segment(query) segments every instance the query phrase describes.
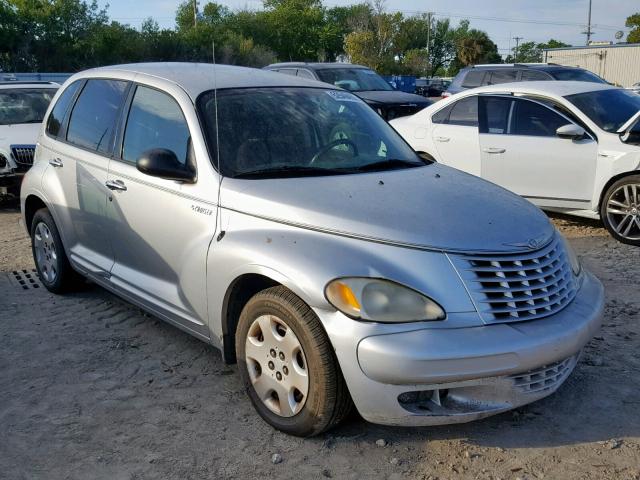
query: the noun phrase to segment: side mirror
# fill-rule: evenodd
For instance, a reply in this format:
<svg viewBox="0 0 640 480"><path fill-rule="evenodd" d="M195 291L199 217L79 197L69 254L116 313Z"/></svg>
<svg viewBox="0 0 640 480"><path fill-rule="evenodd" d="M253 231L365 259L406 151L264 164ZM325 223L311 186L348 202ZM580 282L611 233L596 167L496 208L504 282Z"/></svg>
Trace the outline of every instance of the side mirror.
<svg viewBox="0 0 640 480"><path fill-rule="evenodd" d="M583 138L586 132L583 128L577 125L573 124L567 124L560 127L556 130L556 134L559 138L576 140Z"/></svg>
<svg viewBox="0 0 640 480"><path fill-rule="evenodd" d="M172 180L190 183L194 183L197 177L195 171L191 166L183 164L179 162L175 153L171 150L160 148L148 150L142 153L140 157L137 159L136 166L139 171L151 176Z"/></svg>

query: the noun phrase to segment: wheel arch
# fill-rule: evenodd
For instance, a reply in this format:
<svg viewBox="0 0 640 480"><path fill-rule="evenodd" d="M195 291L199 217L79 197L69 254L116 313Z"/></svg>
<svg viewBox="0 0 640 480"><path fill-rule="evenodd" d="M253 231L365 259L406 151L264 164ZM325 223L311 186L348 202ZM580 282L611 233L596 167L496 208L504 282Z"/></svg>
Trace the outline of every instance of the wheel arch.
<svg viewBox="0 0 640 480"><path fill-rule="evenodd" d="M48 208L45 202L38 196L34 194L31 194L26 197L24 205L24 210L23 214L25 223L25 227L30 234L31 232L31 226L35 213L39 210L43 208Z"/></svg>
<svg viewBox="0 0 640 480"><path fill-rule="evenodd" d="M222 352L225 363L230 364L236 363L235 340L235 335L240 314L248 301L257 293L268 288L282 284L269 276L259 273L244 273L235 278L229 285L225 293L222 305L221 319L222 335Z"/></svg>

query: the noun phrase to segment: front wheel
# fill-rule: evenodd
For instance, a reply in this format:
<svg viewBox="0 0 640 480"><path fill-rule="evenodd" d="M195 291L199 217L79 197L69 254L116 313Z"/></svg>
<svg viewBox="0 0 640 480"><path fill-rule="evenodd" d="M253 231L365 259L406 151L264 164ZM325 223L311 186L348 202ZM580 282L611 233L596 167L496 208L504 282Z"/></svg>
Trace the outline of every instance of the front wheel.
<svg viewBox="0 0 640 480"><path fill-rule="evenodd" d="M43 207L35 213L31 226L32 252L37 271L41 282L48 290L54 293L61 293L71 290L80 283L82 277L72 269L67 257L56 225L49 211Z"/></svg>
<svg viewBox="0 0 640 480"><path fill-rule="evenodd" d="M316 435L336 425L349 412L351 401L328 338L317 316L301 299L284 287L273 287L258 293L246 304L241 314L236 335L236 349L240 374L251 401L262 418L275 428L290 434L306 437Z"/></svg>
<svg viewBox="0 0 640 480"><path fill-rule="evenodd" d="M612 184L605 194L602 202L600 214L604 225L613 237L623 243L640 246L640 175L632 175L623 178Z"/></svg>

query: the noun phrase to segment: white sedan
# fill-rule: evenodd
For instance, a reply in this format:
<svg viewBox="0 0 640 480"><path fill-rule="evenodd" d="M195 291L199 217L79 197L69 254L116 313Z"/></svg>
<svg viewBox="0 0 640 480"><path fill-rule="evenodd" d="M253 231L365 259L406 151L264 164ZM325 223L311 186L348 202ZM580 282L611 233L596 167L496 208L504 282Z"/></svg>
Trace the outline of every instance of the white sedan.
<svg viewBox="0 0 640 480"><path fill-rule="evenodd" d="M527 82L489 86L466 91L443 100L411 116L392 120L391 124L414 149L439 162L481 177L519 194L544 209L593 218L601 218L605 226L617 240L640 246L640 96L626 90L608 85L583 82Z"/></svg>

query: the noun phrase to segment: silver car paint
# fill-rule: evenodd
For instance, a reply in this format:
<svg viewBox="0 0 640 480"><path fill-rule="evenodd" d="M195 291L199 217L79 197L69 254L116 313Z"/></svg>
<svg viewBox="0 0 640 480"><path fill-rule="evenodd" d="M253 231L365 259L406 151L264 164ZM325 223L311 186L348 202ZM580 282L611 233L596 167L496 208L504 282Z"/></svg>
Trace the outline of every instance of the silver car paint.
<svg viewBox="0 0 640 480"><path fill-rule="evenodd" d="M483 347L499 365L507 331L520 331L523 326L484 325L445 251L523 252L531 239L547 241L554 231L546 217L529 203L504 190L442 166L433 165L410 170L334 177L272 180L223 180L213 168L193 105L196 90L183 89L172 80L139 71L98 69L80 74L68 80L92 77L125 78L166 91L178 101L190 127L198 170L197 183L185 184L145 176L128 164L89 153L41 134L35 165L25 179L21 195L23 211L28 197L37 196L49 207L60 230L66 250L75 268L86 274L97 283L221 349L224 341L224 298L233 282L243 274L261 274L289 288L311 306L325 326L358 411L367 419L381 423L426 424L466 421L532 401L545 395L516 395L510 390L493 389L503 406L459 417L416 415L399 406L397 396L416 387L416 365L410 359L434 355L447 359L460 354L447 368L456 368L446 381L463 381L479 373L474 370L475 359L464 356L478 347L477 327L482 329ZM324 287L331 279L349 275L387 278L409 286L437 300L447 312L446 321L397 324L381 324L353 321L335 310L324 297ZM600 323L603 303L601 283L586 273L579 296L561 313L545 319L516 345L527 353L527 362L508 362L495 370L499 375L577 353ZM418 342L404 343L402 335L424 335L456 331L463 341L457 350L425 350ZM103 187L107 179L124 181L127 191L113 192ZM281 75L261 73L283 85L307 83ZM375 373L397 360L394 370L394 382ZM60 157L65 166L53 167L48 160ZM406 375L396 366L412 364ZM574 333L571 343L562 340ZM504 378L495 381L504 387Z"/></svg>

